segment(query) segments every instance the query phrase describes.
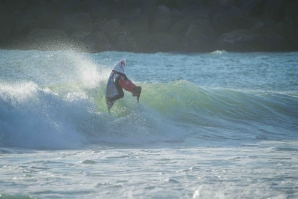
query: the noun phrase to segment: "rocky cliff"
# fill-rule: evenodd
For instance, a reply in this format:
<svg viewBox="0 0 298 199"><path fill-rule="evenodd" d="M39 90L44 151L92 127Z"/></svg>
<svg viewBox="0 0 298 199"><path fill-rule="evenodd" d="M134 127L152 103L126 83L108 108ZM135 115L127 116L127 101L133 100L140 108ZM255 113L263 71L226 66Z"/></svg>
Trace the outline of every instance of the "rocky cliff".
<svg viewBox="0 0 298 199"><path fill-rule="evenodd" d="M298 1L294 0L0 0L0 47L12 49L29 49L54 50L74 48L91 52L97 52L110 50L140 52L205 52L217 50L238 51L298 51Z"/></svg>

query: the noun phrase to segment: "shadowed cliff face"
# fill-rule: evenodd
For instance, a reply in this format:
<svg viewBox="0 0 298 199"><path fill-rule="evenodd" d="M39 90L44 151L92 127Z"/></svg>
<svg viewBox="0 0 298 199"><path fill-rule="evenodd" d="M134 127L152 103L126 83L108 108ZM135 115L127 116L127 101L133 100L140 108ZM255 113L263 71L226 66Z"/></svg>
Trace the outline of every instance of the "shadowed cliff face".
<svg viewBox="0 0 298 199"><path fill-rule="evenodd" d="M73 48L91 52L107 51L108 50L142 52L174 51L179 52L203 52L217 50L242 51L289 51L298 50L298 2L291 0L22 0L0 0L0 44L2 48L53 50Z"/></svg>

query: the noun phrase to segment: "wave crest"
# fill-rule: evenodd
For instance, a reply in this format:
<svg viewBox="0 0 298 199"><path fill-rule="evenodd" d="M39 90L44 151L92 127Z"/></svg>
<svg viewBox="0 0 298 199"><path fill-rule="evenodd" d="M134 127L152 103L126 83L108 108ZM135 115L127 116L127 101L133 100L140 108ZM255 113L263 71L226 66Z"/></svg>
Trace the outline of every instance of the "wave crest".
<svg viewBox="0 0 298 199"><path fill-rule="evenodd" d="M297 98L279 94L257 93L247 92L218 88L202 88L190 82L184 80L167 83L138 83L144 88L140 100L140 105L127 91L124 98L117 101L112 110L112 115L108 114L104 99L104 81L100 82L96 88L82 87L78 90L72 90L69 84L41 88L31 82L22 84L8 85L2 84L0 91L0 146L5 146L32 148L49 148L53 149L64 148L74 148L93 143L136 144L183 141L191 134L203 140L210 139L255 139L262 137L277 139L283 137L285 133L289 137L295 137L294 133L298 128L298 112L291 107L298 107L298 102Z"/></svg>

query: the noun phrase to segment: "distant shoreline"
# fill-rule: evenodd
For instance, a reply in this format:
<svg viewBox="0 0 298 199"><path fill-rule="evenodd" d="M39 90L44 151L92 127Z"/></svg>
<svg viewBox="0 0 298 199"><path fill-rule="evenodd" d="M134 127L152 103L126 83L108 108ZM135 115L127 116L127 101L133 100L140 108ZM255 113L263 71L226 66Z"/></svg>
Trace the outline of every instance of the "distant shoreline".
<svg viewBox="0 0 298 199"><path fill-rule="evenodd" d="M119 51L151 53L152 52L179 52L183 53L194 52L212 52L218 50L224 50L232 52L283 52L298 51L298 2L289 0L155 0L41 0L0 0L0 48L4 49L41 50L54 50L73 49L88 52Z"/></svg>

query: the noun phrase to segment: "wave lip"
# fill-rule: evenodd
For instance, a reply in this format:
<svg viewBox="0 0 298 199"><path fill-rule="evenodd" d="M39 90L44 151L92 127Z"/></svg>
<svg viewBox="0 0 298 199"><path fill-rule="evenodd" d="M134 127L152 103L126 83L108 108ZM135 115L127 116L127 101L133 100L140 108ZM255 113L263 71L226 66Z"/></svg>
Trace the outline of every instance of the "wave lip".
<svg viewBox="0 0 298 199"><path fill-rule="evenodd" d="M297 98L277 93L264 93L249 91L225 89L221 88L210 88L206 87L202 88L190 82L182 80L174 82L166 83L146 84L142 86L147 90L147 94L143 95L142 101L148 106L164 114L164 117L171 118L176 122L185 125L191 125L193 130L197 128L199 132L204 132L204 129L212 129L211 132L216 132L221 135L228 135L221 132L233 132L235 139L243 139L247 138L252 139L269 134L272 138L277 139L283 137L285 133L286 136L295 137L294 133L298 128L298 110L293 107L298 107L298 102ZM232 138L229 134L228 138Z"/></svg>
<svg viewBox="0 0 298 199"><path fill-rule="evenodd" d="M68 84L60 85L58 90L55 86L47 88L41 88L32 82L12 85L1 84L0 93L0 147L43 148L55 149L66 148L77 148L89 144L121 144L138 145L165 142L173 143L188 140L192 137L203 142L226 140L246 140L297 139L298 117L297 111L294 107L298 107L298 102L297 98L276 93L264 93L216 88L202 88L190 82L184 80L167 83L140 83L144 90L140 100L140 104L137 104L135 99L126 92L126 97L116 102L112 110L112 115L108 114L104 100L104 82L99 83L97 88L89 88L83 87L78 91L71 91Z"/></svg>
<svg viewBox="0 0 298 199"><path fill-rule="evenodd" d="M78 148L90 144L130 144L137 145L141 144L177 140L179 136L166 133L169 131L174 132L171 122L164 118L160 117L156 118L157 114L151 111L141 104L138 104L129 97L125 100L121 101L116 105L112 117L108 114L104 100L103 88L92 89L88 88L81 88L81 92L75 91L69 91L69 84L60 85L58 90L54 85L50 88L40 88L36 84L29 82L21 85L17 84L0 88L0 110L1 114L0 121L0 147L34 148L45 149L67 149ZM103 95L98 95L99 91ZM51 89L55 90L54 94Z"/></svg>

